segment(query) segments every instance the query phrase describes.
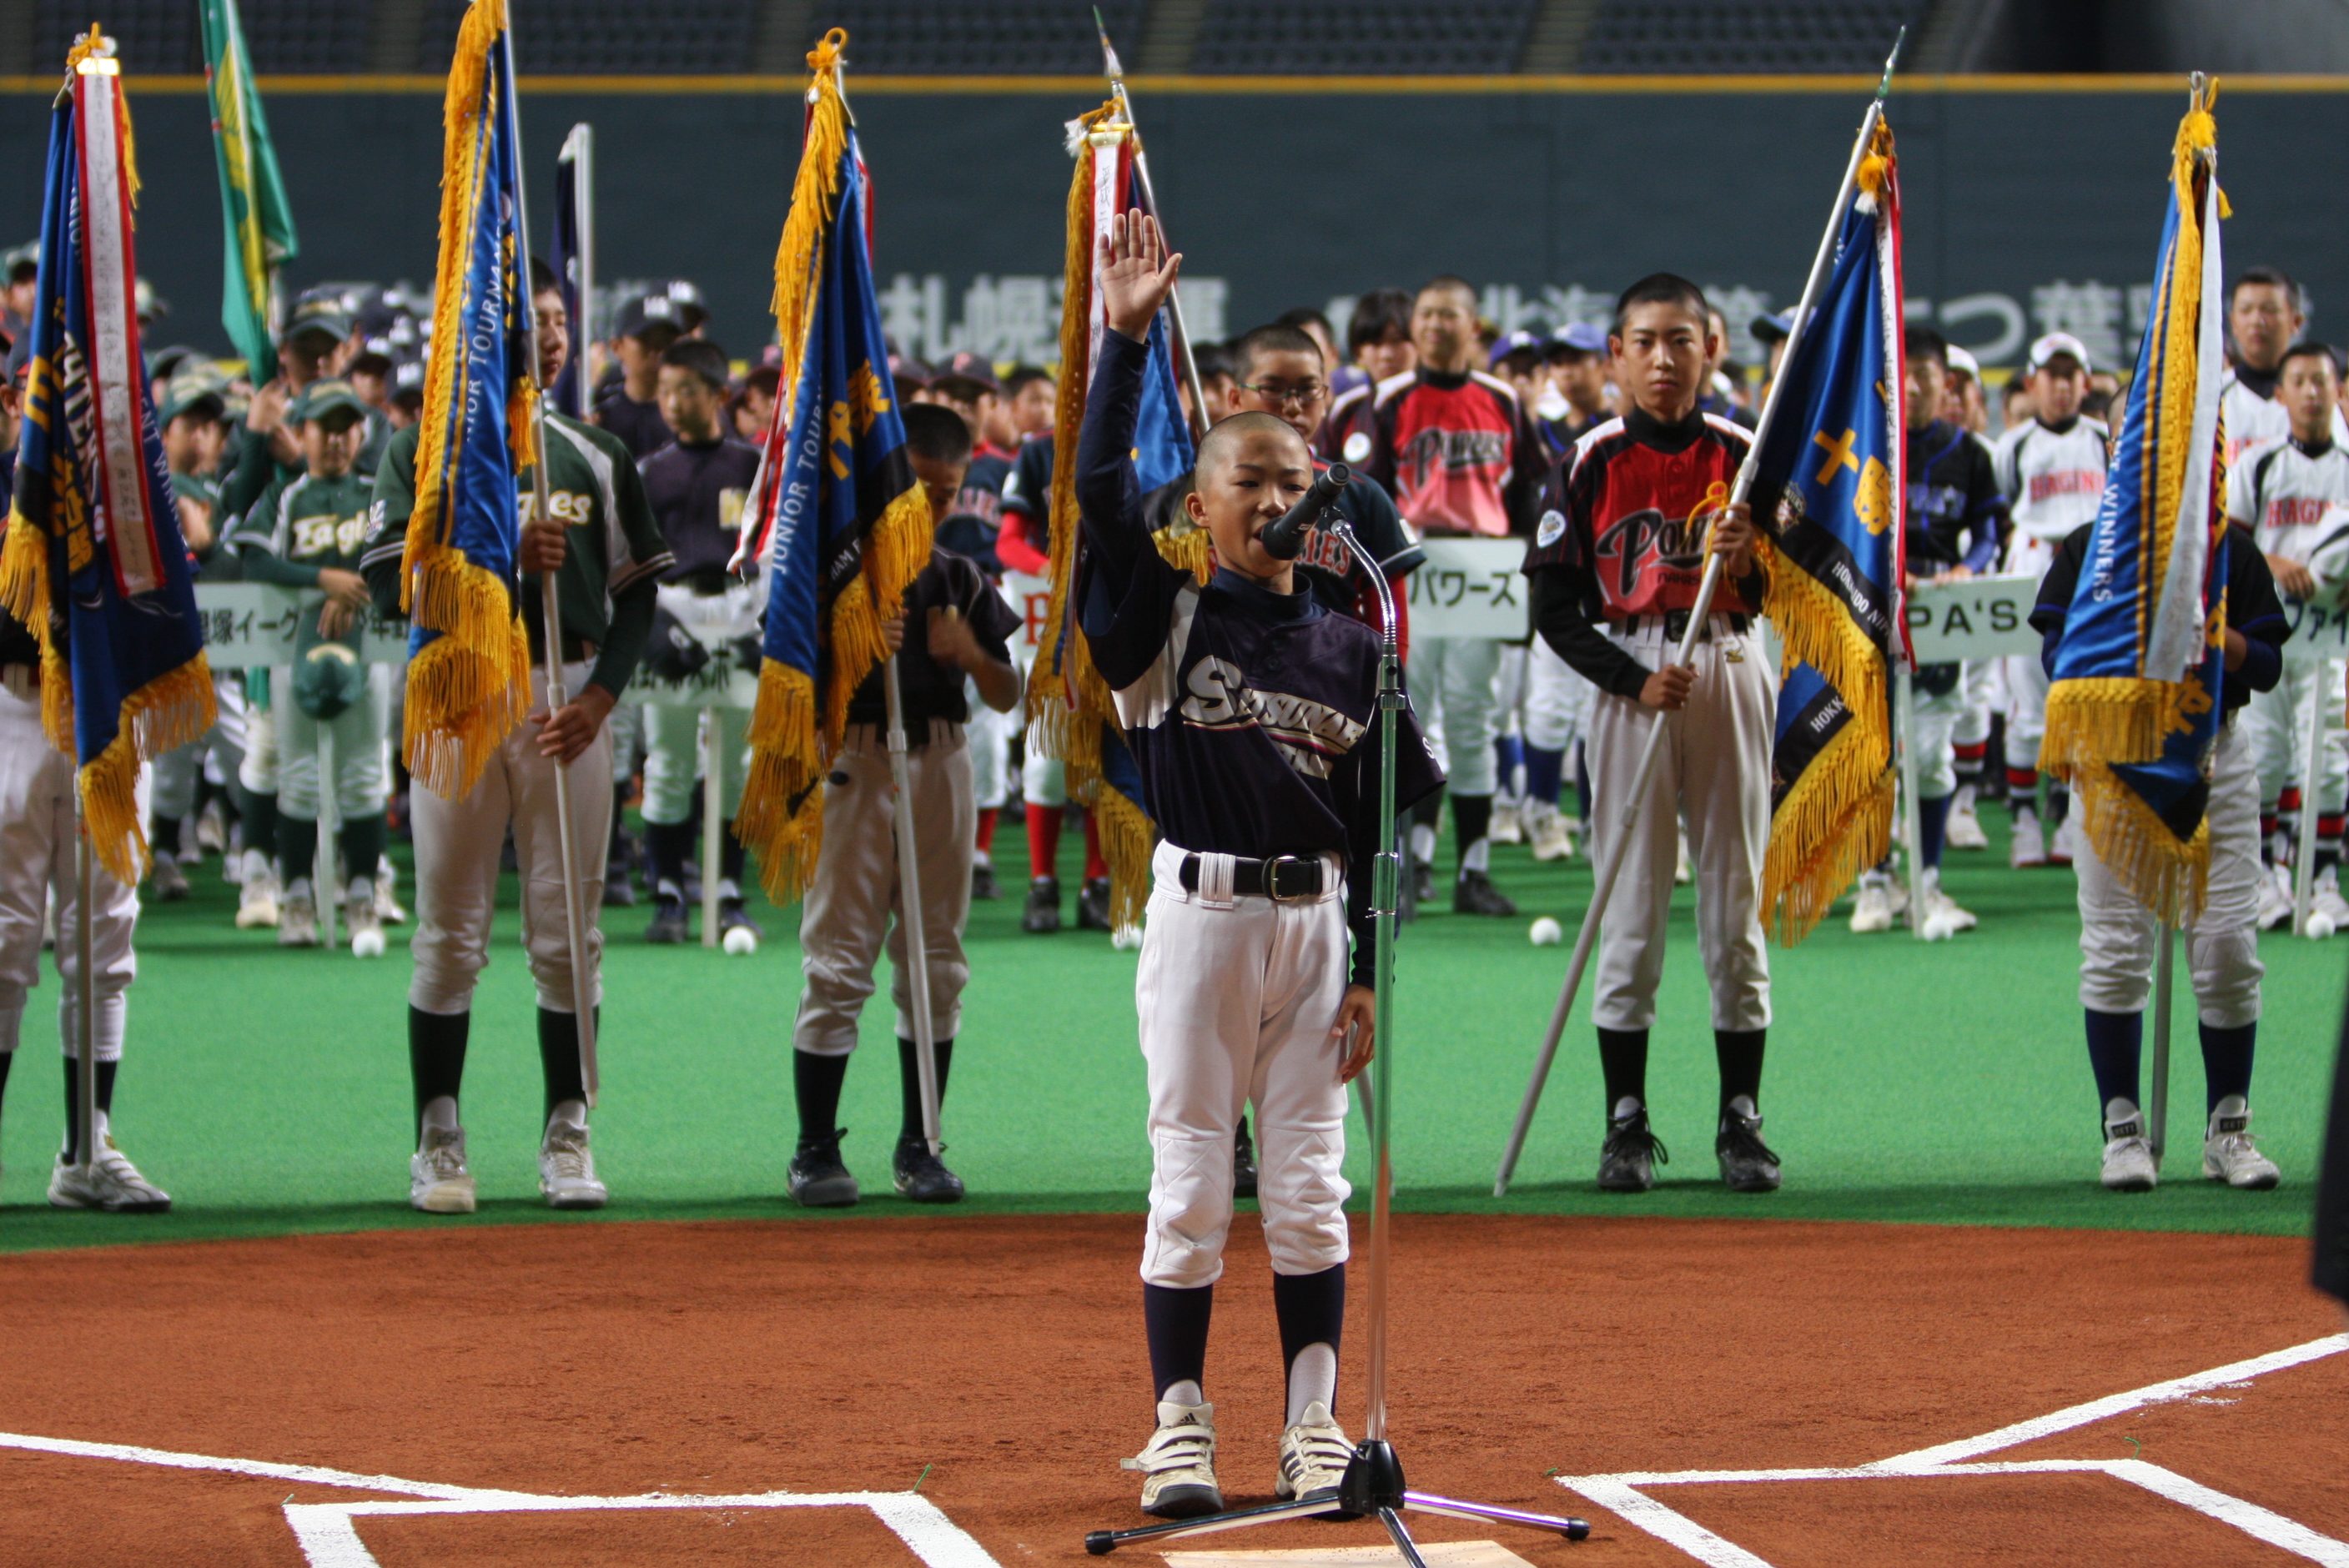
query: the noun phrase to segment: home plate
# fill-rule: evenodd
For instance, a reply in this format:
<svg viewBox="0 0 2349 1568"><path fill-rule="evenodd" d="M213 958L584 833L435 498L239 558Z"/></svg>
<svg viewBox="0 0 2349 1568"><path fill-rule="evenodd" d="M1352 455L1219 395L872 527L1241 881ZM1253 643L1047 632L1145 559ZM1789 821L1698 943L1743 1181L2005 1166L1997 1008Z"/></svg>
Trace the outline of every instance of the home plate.
<svg viewBox="0 0 2349 1568"><path fill-rule="evenodd" d="M1245 1552L1169 1552L1163 1555L1169 1568L1405 1568L1400 1551L1390 1546L1315 1548ZM1458 1542L1419 1543L1418 1551L1429 1568L1534 1568L1527 1561L1490 1540Z"/></svg>

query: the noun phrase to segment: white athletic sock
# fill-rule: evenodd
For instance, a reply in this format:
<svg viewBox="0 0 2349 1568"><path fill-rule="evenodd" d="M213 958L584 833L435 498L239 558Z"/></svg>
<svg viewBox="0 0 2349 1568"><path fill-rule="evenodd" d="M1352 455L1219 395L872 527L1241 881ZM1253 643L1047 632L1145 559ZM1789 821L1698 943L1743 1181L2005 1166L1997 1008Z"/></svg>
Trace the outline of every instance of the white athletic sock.
<svg viewBox="0 0 2349 1568"><path fill-rule="evenodd" d="M1288 1383L1287 1424L1293 1426L1301 1423L1308 1405L1319 1401L1326 1411L1333 1406L1337 1376L1337 1354L1327 1342L1316 1342L1302 1348L1289 1366Z"/></svg>
<svg viewBox="0 0 2349 1568"><path fill-rule="evenodd" d="M1160 1402L1195 1408L1206 1402L1200 1385L1195 1380L1182 1379L1168 1387L1160 1396Z"/></svg>
<svg viewBox="0 0 2349 1568"><path fill-rule="evenodd" d="M455 1131L460 1128L458 1103L454 1097L438 1096L426 1103L420 1119L424 1130Z"/></svg>
<svg viewBox="0 0 2349 1568"><path fill-rule="evenodd" d="M1486 872L1489 865L1490 841L1488 838L1480 838L1469 846L1463 855L1461 868L1464 873L1467 872Z"/></svg>
<svg viewBox="0 0 2349 1568"><path fill-rule="evenodd" d="M1637 1097L1624 1096L1619 1099L1613 1109L1612 1119L1622 1120L1645 1109L1643 1101Z"/></svg>
<svg viewBox="0 0 2349 1568"><path fill-rule="evenodd" d="M549 1115L546 1130L552 1130L555 1124L562 1123L574 1130L584 1130L586 1126L586 1106L582 1099L567 1099L557 1103Z"/></svg>
<svg viewBox="0 0 2349 1568"><path fill-rule="evenodd" d="M1414 861L1421 864L1432 864L1435 853L1437 839L1435 828L1414 822L1410 832L1410 851Z"/></svg>
<svg viewBox="0 0 2349 1568"><path fill-rule="evenodd" d="M1753 1099L1746 1095L1738 1095L1730 1100L1726 1109L1731 1115L1743 1119L1750 1119L1757 1116L1757 1109Z"/></svg>

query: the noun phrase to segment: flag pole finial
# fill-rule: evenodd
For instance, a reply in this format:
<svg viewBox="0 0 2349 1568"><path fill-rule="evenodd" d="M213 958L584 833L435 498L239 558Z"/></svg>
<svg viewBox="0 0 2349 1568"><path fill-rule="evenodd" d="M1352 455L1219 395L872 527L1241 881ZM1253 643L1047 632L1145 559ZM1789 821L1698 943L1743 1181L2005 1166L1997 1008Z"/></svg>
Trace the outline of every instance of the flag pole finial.
<svg viewBox="0 0 2349 1568"><path fill-rule="evenodd" d="M1098 5L1092 7L1104 57L1106 76L1112 83L1122 86L1123 74L1121 61L1113 46Z"/></svg>
<svg viewBox="0 0 2349 1568"><path fill-rule="evenodd" d="M1905 41L1907 27L1905 24L1899 28L1891 49L1888 55L1877 93L1877 98L1880 101L1887 98L1898 57Z"/></svg>

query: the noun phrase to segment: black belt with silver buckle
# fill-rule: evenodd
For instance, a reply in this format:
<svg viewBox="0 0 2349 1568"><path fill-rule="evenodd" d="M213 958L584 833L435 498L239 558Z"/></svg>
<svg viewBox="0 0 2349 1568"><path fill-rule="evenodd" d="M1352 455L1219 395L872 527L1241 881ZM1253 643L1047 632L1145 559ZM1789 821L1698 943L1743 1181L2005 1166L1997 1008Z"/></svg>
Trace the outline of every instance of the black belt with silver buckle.
<svg viewBox="0 0 2349 1568"><path fill-rule="evenodd" d="M1688 608L1664 611L1661 616L1629 616L1621 622L1621 634L1627 637L1638 635L1643 627L1661 619L1666 642L1676 644L1685 635L1692 613ZM1733 634L1744 634L1748 630L1749 617L1739 612L1714 612L1727 620ZM1710 641L1711 630L1709 626L1700 634L1699 641Z"/></svg>
<svg viewBox="0 0 2349 1568"><path fill-rule="evenodd" d="M1326 862L1320 859L1283 855L1266 860L1234 857L1232 892L1239 896L1268 896L1278 902L1319 898L1324 891ZM1185 892L1195 893L1199 889L1201 855L1186 852L1180 867L1180 883Z"/></svg>

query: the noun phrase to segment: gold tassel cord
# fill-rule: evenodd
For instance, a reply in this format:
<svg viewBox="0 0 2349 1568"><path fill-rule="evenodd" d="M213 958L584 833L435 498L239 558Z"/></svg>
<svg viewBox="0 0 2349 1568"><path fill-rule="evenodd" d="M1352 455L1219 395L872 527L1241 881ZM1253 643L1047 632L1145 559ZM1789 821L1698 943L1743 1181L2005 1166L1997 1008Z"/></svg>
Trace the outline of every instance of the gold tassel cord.
<svg viewBox="0 0 2349 1568"><path fill-rule="evenodd" d="M1830 740L1774 813L1765 855L1764 904L1782 945L1793 945L1807 935L1860 872L1881 862L1889 851L1896 770L1870 744L1870 738L1853 722Z"/></svg>

